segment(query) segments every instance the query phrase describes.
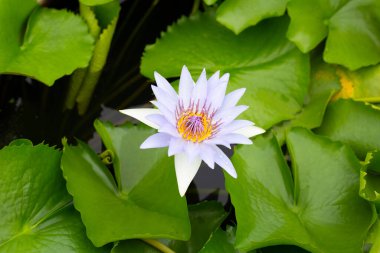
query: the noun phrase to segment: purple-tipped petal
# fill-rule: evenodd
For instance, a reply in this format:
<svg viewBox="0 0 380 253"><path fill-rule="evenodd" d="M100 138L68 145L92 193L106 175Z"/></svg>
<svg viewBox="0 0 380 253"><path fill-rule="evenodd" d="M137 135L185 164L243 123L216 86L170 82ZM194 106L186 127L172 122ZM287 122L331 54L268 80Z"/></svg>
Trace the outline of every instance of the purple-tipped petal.
<svg viewBox="0 0 380 253"><path fill-rule="evenodd" d="M180 78L179 85L179 100L180 98L182 102L185 108L186 108L189 106L193 89L195 84L186 66L183 66Z"/></svg>
<svg viewBox="0 0 380 253"><path fill-rule="evenodd" d="M220 71L218 71L214 73L208 80L207 86L208 88L208 94L210 94L216 87L217 84L218 86L219 80Z"/></svg>
<svg viewBox="0 0 380 253"><path fill-rule="evenodd" d="M226 142L230 143L231 144L252 144L252 141L248 138L243 135L234 133L230 133L228 134L216 137L215 139L222 139Z"/></svg>
<svg viewBox="0 0 380 253"><path fill-rule="evenodd" d="M158 87L159 87L164 90L171 96L177 98L178 96L176 92L169 82L163 77L158 73L156 72L154 72L154 76Z"/></svg>
<svg viewBox="0 0 380 253"><path fill-rule="evenodd" d="M222 76L218 83L212 91L210 91L210 94L208 98L208 102L210 105L210 109L211 111L215 111L220 108L223 102L225 95L227 87L228 82L229 74L226 74Z"/></svg>
<svg viewBox="0 0 380 253"><path fill-rule="evenodd" d="M223 124L223 125L220 130L216 135L216 136L232 133L240 129L248 127L253 125L253 122L246 120L235 120L227 124Z"/></svg>
<svg viewBox="0 0 380 253"><path fill-rule="evenodd" d="M166 147L168 146L171 138L171 136L167 134L163 133L157 133L149 137L141 144L140 148L143 149L155 148Z"/></svg>
<svg viewBox="0 0 380 253"><path fill-rule="evenodd" d="M168 152L168 156L170 156L185 152L184 147L186 143L181 137L177 138L173 138L170 140Z"/></svg>
<svg viewBox="0 0 380 253"><path fill-rule="evenodd" d="M237 174L235 169L229 158L217 147L215 147L216 155L214 156L215 162L216 163L221 167L230 175L234 178L237 178Z"/></svg>
<svg viewBox="0 0 380 253"><path fill-rule="evenodd" d="M167 123L163 125L158 129L159 132L168 134L172 136L173 137L177 138L181 137L177 130L172 124L168 123Z"/></svg>
<svg viewBox="0 0 380 253"><path fill-rule="evenodd" d="M169 122L174 126L176 125L176 120L175 113L167 108L167 107L160 102L158 101L151 101L151 103L155 105L161 113L168 121Z"/></svg>
<svg viewBox="0 0 380 253"><path fill-rule="evenodd" d="M221 109L227 109L227 108L235 106L238 102L245 92L246 90L245 88L241 88L241 89L236 90L232 92L231 92L225 96L223 103L221 107Z"/></svg>
<svg viewBox="0 0 380 253"><path fill-rule="evenodd" d="M149 126L153 128L158 129L159 126L154 123L147 118L147 116L155 114L161 114L160 110L156 109L146 108L142 108L140 109L130 109L120 110L120 112L136 119Z"/></svg>
<svg viewBox="0 0 380 253"><path fill-rule="evenodd" d="M186 154L182 153L180 154L175 155L175 168L177 180L179 191L181 197L184 196L191 182L195 176L199 168L201 163L201 159L200 158L196 158L193 160L189 160Z"/></svg>
<svg viewBox="0 0 380 253"><path fill-rule="evenodd" d="M231 143L227 141L222 138L217 138L218 137L214 138L211 138L207 140L204 141L204 143L211 145L221 145L227 147L229 149L231 149L231 145L230 145Z"/></svg>
<svg viewBox="0 0 380 253"><path fill-rule="evenodd" d="M156 86L152 85L151 87L156 98L158 102L159 102L162 104L173 113L174 113L178 102L177 97L174 97L170 95L160 88Z"/></svg>
<svg viewBox="0 0 380 253"><path fill-rule="evenodd" d="M146 116L146 120L147 119L159 127L164 125L168 123L169 123L167 119L161 114L153 114Z"/></svg>
<svg viewBox="0 0 380 253"><path fill-rule="evenodd" d="M234 132L234 133L242 135L248 138L264 133L265 131L264 129L254 126L249 126L242 128L235 131Z"/></svg>
<svg viewBox="0 0 380 253"><path fill-rule="evenodd" d="M203 108L205 102L207 97L207 81L206 72L204 68L198 80L197 81L192 93L192 100L195 103L196 107L195 109L199 109Z"/></svg>
<svg viewBox="0 0 380 253"><path fill-rule="evenodd" d="M220 121L221 122L224 124L228 124L231 122L243 112L248 109L248 106L240 105L241 106L232 107L228 109L224 110L221 110L216 113L213 120L216 122Z"/></svg>

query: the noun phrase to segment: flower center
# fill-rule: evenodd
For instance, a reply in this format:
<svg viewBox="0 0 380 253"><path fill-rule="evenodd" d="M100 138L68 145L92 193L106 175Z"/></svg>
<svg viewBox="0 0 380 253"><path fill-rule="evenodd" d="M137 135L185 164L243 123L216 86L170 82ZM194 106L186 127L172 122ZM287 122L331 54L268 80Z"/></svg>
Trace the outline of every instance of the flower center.
<svg viewBox="0 0 380 253"><path fill-rule="evenodd" d="M194 112L190 110L184 112L178 117L177 124L177 129L181 136L186 140L194 142L199 143L212 136L213 132L213 125L211 122L211 118L204 112Z"/></svg>

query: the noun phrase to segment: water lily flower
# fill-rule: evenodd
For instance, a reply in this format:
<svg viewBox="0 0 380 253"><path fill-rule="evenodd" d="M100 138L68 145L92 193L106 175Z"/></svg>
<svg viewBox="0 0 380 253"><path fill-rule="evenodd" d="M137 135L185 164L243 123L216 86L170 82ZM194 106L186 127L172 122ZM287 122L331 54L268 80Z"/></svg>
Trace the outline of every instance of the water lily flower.
<svg viewBox="0 0 380 253"><path fill-rule="evenodd" d="M229 73L219 77L219 70L207 80L205 69L195 84L186 66L183 66L180 78L178 94L168 81L156 72L154 74L157 86L152 85L153 92L157 100L151 102L158 108L156 109L145 108L120 110L121 112L134 118L159 131L145 140L141 145L141 149L168 147L168 156L175 155L175 168L180 196L183 196L198 170L203 160L212 170L216 163L235 179L237 174L233 165L230 160L217 145L231 148L231 144L252 144L251 137L262 133L266 131L256 126L249 120L236 120L236 118L249 107L236 104L245 92L245 88L238 89L226 95L226 90L229 79Z"/></svg>

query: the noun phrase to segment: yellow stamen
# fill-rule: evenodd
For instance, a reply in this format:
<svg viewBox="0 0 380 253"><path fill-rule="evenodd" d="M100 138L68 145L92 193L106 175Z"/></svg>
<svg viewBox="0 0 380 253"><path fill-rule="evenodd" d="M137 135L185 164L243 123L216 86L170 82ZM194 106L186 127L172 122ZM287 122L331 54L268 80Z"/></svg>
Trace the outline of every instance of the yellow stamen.
<svg viewBox="0 0 380 253"><path fill-rule="evenodd" d="M177 130L185 140L188 140L194 142L199 143L203 141L211 136L213 131L213 126L210 117L206 113L202 112L198 112L186 111L180 116L177 122Z"/></svg>

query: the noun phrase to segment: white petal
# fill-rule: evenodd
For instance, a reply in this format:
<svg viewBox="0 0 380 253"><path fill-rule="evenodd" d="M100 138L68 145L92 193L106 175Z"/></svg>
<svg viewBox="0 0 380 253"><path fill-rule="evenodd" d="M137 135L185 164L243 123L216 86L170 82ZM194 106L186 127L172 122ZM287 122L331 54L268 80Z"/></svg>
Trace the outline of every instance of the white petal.
<svg viewBox="0 0 380 253"><path fill-rule="evenodd" d="M206 72L204 68L202 72L202 73L197 81L192 93L192 99L194 102L196 106L196 109L200 109L203 108L205 102L207 97L207 81Z"/></svg>
<svg viewBox="0 0 380 253"><path fill-rule="evenodd" d="M248 138L243 135L234 133L232 133L228 134L219 136L218 137L213 139L217 140L220 139L230 144L252 144L252 141Z"/></svg>
<svg viewBox="0 0 380 253"><path fill-rule="evenodd" d="M146 116L146 120L147 119L153 123L160 127L161 126L165 125L165 124L169 123L167 119L161 114L153 114Z"/></svg>
<svg viewBox="0 0 380 253"><path fill-rule="evenodd" d="M212 139L205 140L204 143L214 145L221 145L226 147L230 149L231 149L230 143L231 145L231 143L227 141L222 138L210 138Z"/></svg>
<svg viewBox="0 0 380 253"><path fill-rule="evenodd" d="M185 108L186 108L189 106L193 89L195 84L186 66L183 66L180 78L179 85L179 97L182 101Z"/></svg>
<svg viewBox="0 0 380 253"><path fill-rule="evenodd" d="M245 127L254 125L254 123L250 121L246 120L235 120L227 124L223 124L220 128L220 130L217 134L216 132L216 136L232 133L242 128L246 128Z"/></svg>
<svg viewBox="0 0 380 253"><path fill-rule="evenodd" d="M207 85L208 89L208 93L209 93L214 90L219 81L219 79L220 71L215 72L208 80L208 84Z"/></svg>
<svg viewBox="0 0 380 253"><path fill-rule="evenodd" d="M211 107L210 109L213 111L214 111L221 107L222 104L225 97L225 94L227 87L229 75L228 73L224 75L221 78L218 83L212 91L210 91L210 95L208 97L208 103L209 103Z"/></svg>
<svg viewBox="0 0 380 253"><path fill-rule="evenodd" d="M212 145L207 145L209 144L202 143L202 145L200 145L200 149L199 154L202 160L212 169L214 169L214 160L215 152L213 148L212 149Z"/></svg>
<svg viewBox="0 0 380 253"><path fill-rule="evenodd" d="M233 90L235 91L231 92L225 96L222 106L223 109L225 109L236 105L245 92L247 90L244 88L240 88L242 89Z"/></svg>
<svg viewBox="0 0 380 253"><path fill-rule="evenodd" d="M215 115L213 119L215 123L216 122L220 121L224 124L228 124L231 122L243 112L248 109L248 106L242 105L238 105L240 106L233 107L223 110L219 110Z"/></svg>
<svg viewBox="0 0 380 253"><path fill-rule="evenodd" d="M186 144L186 140L185 142L181 137L179 138L173 138L170 140L168 152L168 156L170 156L175 155L179 153L183 153L184 152L184 148Z"/></svg>
<svg viewBox="0 0 380 253"><path fill-rule="evenodd" d="M221 167L229 174L233 177L236 178L237 178L237 174L235 169L229 158L217 147L215 147L216 154L214 158L215 158L215 163L216 163Z"/></svg>
<svg viewBox="0 0 380 253"><path fill-rule="evenodd" d="M199 154L199 145L198 143L194 143L190 141L187 141L185 146L185 150L186 154L189 159L189 160L193 160L196 156L197 158Z"/></svg>
<svg viewBox="0 0 380 253"><path fill-rule="evenodd" d="M169 122L174 126L176 125L176 121L175 112L172 111L168 109L165 105L158 101L151 101L151 103L155 105L158 109L160 112L160 114L164 115L164 116L168 121Z"/></svg>
<svg viewBox="0 0 380 253"><path fill-rule="evenodd" d="M177 105L177 100L178 102L177 96L174 97L165 92L164 90L156 86L152 85L151 87L156 98L158 102L159 102L162 104L171 111L174 112Z"/></svg>
<svg viewBox="0 0 380 253"><path fill-rule="evenodd" d="M167 80L158 73L156 72L154 72L154 76L158 87L159 87L164 90L170 95L174 97L176 97L178 96L175 90L174 89Z"/></svg>
<svg viewBox="0 0 380 253"><path fill-rule="evenodd" d="M147 118L148 115L156 114L160 114L160 111L157 109L145 108L142 108L138 109L130 109L120 110L120 112L136 119L149 126L153 128L158 129L159 126L155 124L148 119Z"/></svg>
<svg viewBox="0 0 380 253"><path fill-rule="evenodd" d="M158 129L159 132L168 134L172 136L177 138L180 137L181 137L179 133L178 132L177 128L172 125L173 124L168 123L163 125Z"/></svg>
<svg viewBox="0 0 380 253"><path fill-rule="evenodd" d="M238 130L234 131L234 133L243 135L248 138L264 133L265 131L264 129L254 126L248 126L243 128L242 128Z"/></svg>
<svg viewBox="0 0 380 253"><path fill-rule="evenodd" d="M149 137L141 144L140 148L143 149L155 148L166 147L168 146L171 138L171 136L167 134L163 133L157 133Z"/></svg>
<svg viewBox="0 0 380 253"><path fill-rule="evenodd" d="M188 187L195 176L199 168L201 163L201 159L197 158L193 160L189 160L185 153L181 153L176 155L175 156L175 168L178 186L180 195L184 196Z"/></svg>

